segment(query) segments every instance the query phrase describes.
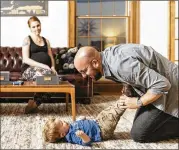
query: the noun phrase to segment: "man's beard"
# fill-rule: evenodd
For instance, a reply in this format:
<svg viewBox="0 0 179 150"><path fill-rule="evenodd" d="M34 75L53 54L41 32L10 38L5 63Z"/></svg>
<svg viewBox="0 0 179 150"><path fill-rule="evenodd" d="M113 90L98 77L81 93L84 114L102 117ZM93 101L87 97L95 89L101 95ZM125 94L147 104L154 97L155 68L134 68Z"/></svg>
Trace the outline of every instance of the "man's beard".
<svg viewBox="0 0 179 150"><path fill-rule="evenodd" d="M99 70L99 72L97 72L94 78L95 78L95 81L99 80L102 76L102 74Z"/></svg>

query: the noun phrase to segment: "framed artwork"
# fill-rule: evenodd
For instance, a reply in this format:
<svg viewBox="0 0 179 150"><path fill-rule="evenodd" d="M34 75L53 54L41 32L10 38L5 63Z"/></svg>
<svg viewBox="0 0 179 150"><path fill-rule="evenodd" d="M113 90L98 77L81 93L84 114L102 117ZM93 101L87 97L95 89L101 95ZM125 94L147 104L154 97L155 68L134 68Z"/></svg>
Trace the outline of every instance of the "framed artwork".
<svg viewBox="0 0 179 150"><path fill-rule="evenodd" d="M34 16L32 15L39 16L47 16L48 14L48 0L36 0L38 1L33 0L29 1L30 0L20 0L22 1L12 0L13 1L2 0L1 3L1 16Z"/></svg>

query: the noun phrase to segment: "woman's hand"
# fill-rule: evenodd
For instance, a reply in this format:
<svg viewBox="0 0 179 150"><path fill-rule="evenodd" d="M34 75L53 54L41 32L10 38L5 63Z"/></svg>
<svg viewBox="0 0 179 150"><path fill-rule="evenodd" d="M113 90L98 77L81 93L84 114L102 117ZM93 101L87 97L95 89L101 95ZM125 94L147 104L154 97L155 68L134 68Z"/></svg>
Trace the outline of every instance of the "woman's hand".
<svg viewBox="0 0 179 150"><path fill-rule="evenodd" d="M42 63L40 67L48 70L52 70L51 69L48 65L43 64Z"/></svg>
<svg viewBox="0 0 179 150"><path fill-rule="evenodd" d="M52 66L51 68L52 72L56 75L58 75L57 70L56 72L55 67Z"/></svg>
<svg viewBox="0 0 179 150"><path fill-rule="evenodd" d="M122 95L122 97L121 95L119 99L120 103L120 107L123 109L129 108L132 109L136 109L140 107L137 105L137 99L139 98L135 97L127 97L126 95Z"/></svg>

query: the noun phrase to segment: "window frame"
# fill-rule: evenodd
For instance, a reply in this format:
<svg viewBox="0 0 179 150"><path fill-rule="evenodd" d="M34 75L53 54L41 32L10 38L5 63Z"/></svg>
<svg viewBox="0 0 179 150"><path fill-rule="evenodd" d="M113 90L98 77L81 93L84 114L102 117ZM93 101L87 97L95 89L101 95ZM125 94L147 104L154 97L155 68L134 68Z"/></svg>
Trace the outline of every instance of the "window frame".
<svg viewBox="0 0 179 150"><path fill-rule="evenodd" d="M140 1L129 1L130 8L129 13L129 25L131 26L128 26L128 42L131 43L140 43ZM69 36L68 42L68 46L70 47L74 47L76 44L76 1L74 0L72 0L68 2L69 15L68 20L69 21L68 26L68 38Z"/></svg>
<svg viewBox="0 0 179 150"><path fill-rule="evenodd" d="M175 7L175 3L176 5L175 1L169 1L169 37L168 52L168 59L175 63L177 61L179 61L179 60L176 60L175 57L175 41L178 40L179 40L179 39L176 39L175 36L175 20L178 19L179 19L179 17L175 17L175 10L176 12Z"/></svg>

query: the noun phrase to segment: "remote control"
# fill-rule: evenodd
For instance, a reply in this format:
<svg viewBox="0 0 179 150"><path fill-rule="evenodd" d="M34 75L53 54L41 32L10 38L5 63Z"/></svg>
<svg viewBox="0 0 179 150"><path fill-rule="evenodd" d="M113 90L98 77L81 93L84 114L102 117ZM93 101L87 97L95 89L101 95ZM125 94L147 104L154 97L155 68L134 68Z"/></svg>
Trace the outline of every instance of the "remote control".
<svg viewBox="0 0 179 150"><path fill-rule="evenodd" d="M14 80L13 85L23 85L24 81L15 81Z"/></svg>

